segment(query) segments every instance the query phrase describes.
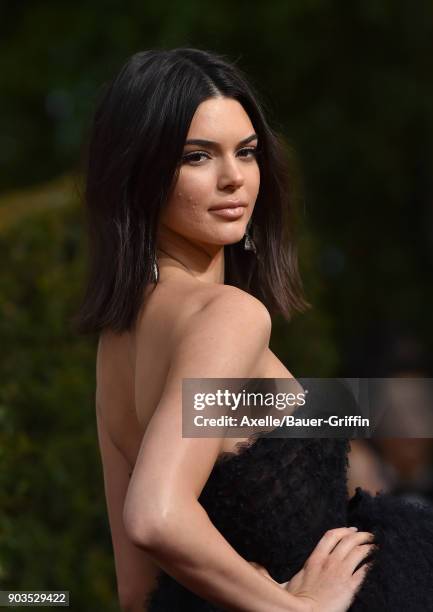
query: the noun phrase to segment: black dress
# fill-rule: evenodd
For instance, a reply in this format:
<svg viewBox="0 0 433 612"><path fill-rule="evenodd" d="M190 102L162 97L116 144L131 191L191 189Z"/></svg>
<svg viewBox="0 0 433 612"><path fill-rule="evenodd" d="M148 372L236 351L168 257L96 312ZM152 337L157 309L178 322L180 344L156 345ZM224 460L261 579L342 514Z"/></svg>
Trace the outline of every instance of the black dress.
<svg viewBox="0 0 433 612"><path fill-rule="evenodd" d="M199 498L214 525L243 558L263 565L276 581L285 582L300 570L326 530L343 526L357 526L360 530L373 532L379 549L368 559L374 561L349 610L353 612L433 612L433 508L384 493L373 496L358 487L350 500L347 491L347 476L349 440L345 438L275 438L266 434L239 444L237 454L225 453L219 457ZM147 600L149 612L209 612L221 609L190 592L163 571L158 578L158 584Z"/></svg>

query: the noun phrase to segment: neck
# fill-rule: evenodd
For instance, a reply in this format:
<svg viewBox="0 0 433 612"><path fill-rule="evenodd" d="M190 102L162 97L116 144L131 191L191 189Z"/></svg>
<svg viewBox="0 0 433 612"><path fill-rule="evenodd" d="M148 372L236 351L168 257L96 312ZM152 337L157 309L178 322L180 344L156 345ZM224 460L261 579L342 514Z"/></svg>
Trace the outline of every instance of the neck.
<svg viewBox="0 0 433 612"><path fill-rule="evenodd" d="M163 282L170 278L188 275L204 283L219 284L224 284L224 246L220 245L200 243L189 239L162 225L158 234L157 247L157 256L159 272L159 281Z"/></svg>

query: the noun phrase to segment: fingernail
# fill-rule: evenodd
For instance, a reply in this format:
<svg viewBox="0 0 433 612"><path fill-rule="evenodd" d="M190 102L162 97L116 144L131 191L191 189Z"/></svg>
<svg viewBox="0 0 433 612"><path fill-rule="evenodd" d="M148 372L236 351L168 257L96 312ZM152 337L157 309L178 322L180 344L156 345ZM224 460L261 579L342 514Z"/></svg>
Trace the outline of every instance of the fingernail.
<svg viewBox="0 0 433 612"><path fill-rule="evenodd" d="M349 527L349 529L351 529L355 531L359 530L358 529L357 527L353 526Z"/></svg>

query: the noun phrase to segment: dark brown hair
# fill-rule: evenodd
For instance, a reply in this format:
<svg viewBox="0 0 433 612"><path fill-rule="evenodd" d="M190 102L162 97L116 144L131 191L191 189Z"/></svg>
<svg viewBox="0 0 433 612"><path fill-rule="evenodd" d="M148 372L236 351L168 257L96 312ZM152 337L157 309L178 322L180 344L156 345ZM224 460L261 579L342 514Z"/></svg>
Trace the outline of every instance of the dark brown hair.
<svg viewBox="0 0 433 612"><path fill-rule="evenodd" d="M154 281L153 271L156 260L156 233L160 213L176 180L187 134L194 114L200 103L212 97L223 95L237 100L247 113L258 136L259 148L260 188L251 221L250 233L257 248L257 255L244 249L243 241L225 246L225 283L239 287L261 300L272 315L280 313L289 320L294 310L302 311L310 306L304 297L297 262L297 251L293 235L293 216L287 156L283 141L268 125L256 94L239 68L220 55L197 49L178 48L170 50L148 50L134 54L121 69L117 76L105 86L94 116L86 157L85 202L88 222L89 266L86 293L74 323L78 333L93 333L107 328L120 332L132 329L142 303L145 285Z"/></svg>

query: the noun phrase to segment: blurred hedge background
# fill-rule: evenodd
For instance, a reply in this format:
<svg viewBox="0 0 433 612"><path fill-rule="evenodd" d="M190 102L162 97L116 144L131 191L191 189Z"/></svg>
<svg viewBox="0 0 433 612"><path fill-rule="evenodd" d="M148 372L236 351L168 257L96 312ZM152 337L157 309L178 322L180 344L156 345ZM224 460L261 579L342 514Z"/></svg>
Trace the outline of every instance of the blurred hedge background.
<svg viewBox="0 0 433 612"><path fill-rule="evenodd" d="M72 610L116 610L114 571L96 437L93 396L96 338L77 338L69 324L81 297L84 266L81 151L99 87L136 51L153 47L194 46L216 51L239 63L261 94L272 125L285 135L291 152L300 230L301 263L307 295L315 308L289 323L275 320L271 347L296 376L386 376L410 370L429 376L432 367L433 161L433 7L429 1L357 2L346 3L327 0L277 0L265 3L185 0L181 2L54 2L37 0L30 2L2 2L0 50L0 327L1 331L0 398L0 589L70 589Z"/></svg>

